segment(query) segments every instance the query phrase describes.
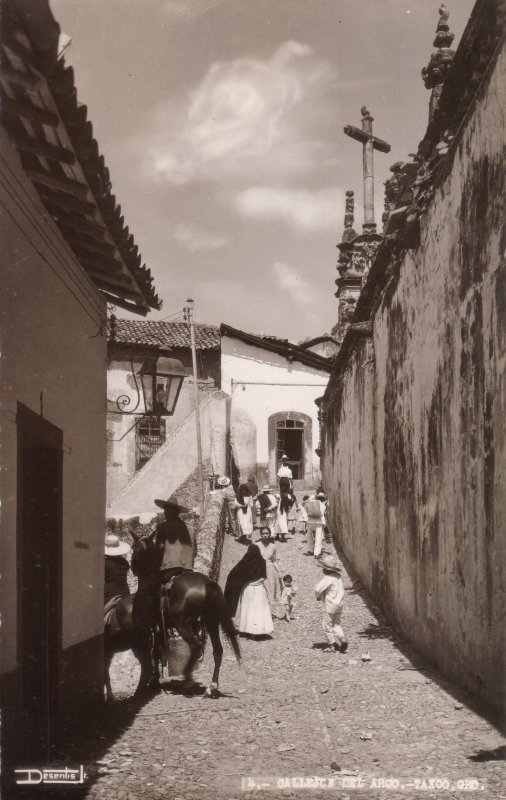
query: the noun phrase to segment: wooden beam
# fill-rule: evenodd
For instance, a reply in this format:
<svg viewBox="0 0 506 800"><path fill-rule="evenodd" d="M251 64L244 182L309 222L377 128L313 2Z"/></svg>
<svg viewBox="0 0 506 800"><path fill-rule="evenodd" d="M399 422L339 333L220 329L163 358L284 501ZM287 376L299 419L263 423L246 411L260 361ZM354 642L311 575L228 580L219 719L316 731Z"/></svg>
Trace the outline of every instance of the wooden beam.
<svg viewBox="0 0 506 800"><path fill-rule="evenodd" d="M84 214L96 214L97 208L95 203L88 201L81 200L68 194L58 191L53 190L45 184L36 184L45 204L51 209L51 208L77 211Z"/></svg>
<svg viewBox="0 0 506 800"><path fill-rule="evenodd" d="M34 55L32 51L28 49L25 45L16 38L14 30L11 25L6 25L2 33L2 46L4 49L8 48L11 52L24 61L30 63L34 62Z"/></svg>
<svg viewBox="0 0 506 800"><path fill-rule="evenodd" d="M95 240L94 242L76 235L75 229L65 223L60 221L58 224L64 230L66 239L73 244L72 245L84 252L88 252L92 256L96 256L113 257L117 251L116 247L108 243Z"/></svg>
<svg viewBox="0 0 506 800"><path fill-rule="evenodd" d="M106 280L99 275L86 270L93 281L99 288L109 292L118 292L123 298L135 301L143 299L142 294L140 291L135 292L123 285L111 282Z"/></svg>
<svg viewBox="0 0 506 800"><path fill-rule="evenodd" d="M18 134L13 134L14 143L16 148L21 151L44 157L60 163L74 164L76 160L76 156L72 150L57 146L38 139L32 139L31 137Z"/></svg>
<svg viewBox="0 0 506 800"><path fill-rule="evenodd" d="M103 258L94 256L76 248L76 249L80 254L79 258L85 267L96 271L106 275L124 275L125 273L121 262L118 262L109 260L105 261Z"/></svg>
<svg viewBox="0 0 506 800"><path fill-rule="evenodd" d="M5 92L0 92L1 110L2 115L13 117L17 119L21 117L27 118L31 121L41 122L52 127L57 127L59 123L59 119L58 115L47 109L42 109L28 102L19 100L14 100L8 97Z"/></svg>
<svg viewBox="0 0 506 800"><path fill-rule="evenodd" d="M40 84L40 78L34 75L30 72L22 72L9 65L6 59L4 59L0 67L0 79L5 82L16 85L29 90L33 90Z"/></svg>
<svg viewBox="0 0 506 800"><path fill-rule="evenodd" d="M146 304L140 305L136 305L128 303L114 296L103 290L101 290L104 297L111 304L124 309L143 316L147 316L147 314L150 310L150 307Z"/></svg>
<svg viewBox="0 0 506 800"><path fill-rule="evenodd" d="M26 167L24 168L27 175L34 183L41 184L55 190L67 193L72 195L80 200L86 200L89 189L87 185L63 176L59 177L52 174Z"/></svg>
<svg viewBox="0 0 506 800"><path fill-rule="evenodd" d="M105 236L108 231L106 227L97 222L97 223L92 222L81 217L78 217L74 214L70 216L59 209L54 208L52 212L53 218L58 225L82 234L93 237L95 241L105 242ZM49 200L47 205L50 205Z"/></svg>

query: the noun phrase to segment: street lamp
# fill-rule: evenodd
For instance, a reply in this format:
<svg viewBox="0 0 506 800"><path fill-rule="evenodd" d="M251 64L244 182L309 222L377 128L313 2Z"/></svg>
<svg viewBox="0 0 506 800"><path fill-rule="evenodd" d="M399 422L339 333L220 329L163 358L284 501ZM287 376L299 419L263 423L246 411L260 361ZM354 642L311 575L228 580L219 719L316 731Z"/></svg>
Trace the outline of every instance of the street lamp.
<svg viewBox="0 0 506 800"><path fill-rule="evenodd" d="M155 416L172 416L175 408L186 372L181 362L177 359L160 356L149 358L145 360L140 371L142 389L146 414L151 414Z"/></svg>
<svg viewBox="0 0 506 800"><path fill-rule="evenodd" d="M158 417L165 416L172 416L187 372L180 361L173 358L151 356L145 359L139 372L144 403L144 413ZM138 408L140 403L141 397L132 358L131 362L132 374L137 394L137 401L135 407L131 410L126 410L126 406L130 405L132 399L127 395L120 395L116 401L117 410L122 414L139 414Z"/></svg>

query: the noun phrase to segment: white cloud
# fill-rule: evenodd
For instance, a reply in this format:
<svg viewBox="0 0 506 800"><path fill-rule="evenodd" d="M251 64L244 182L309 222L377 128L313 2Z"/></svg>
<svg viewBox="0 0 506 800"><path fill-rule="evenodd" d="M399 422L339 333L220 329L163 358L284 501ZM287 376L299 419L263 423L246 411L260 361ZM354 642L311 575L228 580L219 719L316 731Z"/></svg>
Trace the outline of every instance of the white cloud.
<svg viewBox="0 0 506 800"><path fill-rule="evenodd" d="M273 276L277 282L279 287L285 294L288 300L295 303L300 307L307 309L315 306L317 299L317 294L315 288L305 279L300 277L294 268L285 263L279 262L275 262L272 268Z"/></svg>
<svg viewBox="0 0 506 800"><path fill-rule="evenodd" d="M226 0L166 0L163 4L164 9L169 16L179 19L186 19L193 18L215 7L223 4Z"/></svg>
<svg viewBox="0 0 506 800"><path fill-rule="evenodd" d="M305 231L311 232L336 229L339 225L339 214L342 214L343 192L341 188L328 188L315 191L303 189L293 189L264 186L247 188L236 197L236 206L239 213L245 217L270 221L274 219L279 220Z"/></svg>
<svg viewBox="0 0 506 800"><path fill-rule="evenodd" d="M218 249L226 246L230 240L226 237L222 235L212 233L195 225L180 223L175 226L173 232L174 238L182 248L190 252L197 252Z"/></svg>
<svg viewBox="0 0 506 800"><path fill-rule="evenodd" d="M287 41L281 45L269 59L244 58L212 64L200 84L188 97L166 104L158 110L154 137L148 149L149 168L160 179L179 186L197 180L222 181L228 177L235 179L265 174L289 175L301 174L313 168L316 155L320 153L322 143L304 135L304 128L310 118L309 105L314 98L334 85L336 75L325 63L316 60L310 47L295 41Z"/></svg>

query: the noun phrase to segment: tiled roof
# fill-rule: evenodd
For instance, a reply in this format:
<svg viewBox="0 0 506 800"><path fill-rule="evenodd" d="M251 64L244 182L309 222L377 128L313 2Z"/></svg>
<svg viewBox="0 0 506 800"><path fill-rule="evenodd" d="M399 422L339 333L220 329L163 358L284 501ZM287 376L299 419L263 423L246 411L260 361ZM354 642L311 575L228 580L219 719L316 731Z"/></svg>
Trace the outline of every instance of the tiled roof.
<svg viewBox="0 0 506 800"><path fill-rule="evenodd" d="M190 348L191 344L189 324L184 322L173 322L115 319L114 323L109 325L109 342L119 344L135 344L163 349L178 348ZM219 329L214 326L195 323L195 330L196 347L202 350L219 348L221 340Z"/></svg>
<svg viewBox="0 0 506 800"><path fill-rule="evenodd" d="M112 190L109 172L99 151L86 106L78 102L73 70L66 67L63 58L57 59L57 48L60 29L53 17L47 0L3 0L1 22L0 97L2 122L18 152L24 170L38 192L43 203L84 270L107 299L114 304L143 315L151 308L161 308L161 302L156 293L150 271L142 262L142 257L127 226Z"/></svg>
<svg viewBox="0 0 506 800"><path fill-rule="evenodd" d="M306 365L329 372L331 371L333 360L319 355L305 349L301 346L290 342L288 340L275 337L252 334L233 328L223 323L220 327L221 335L237 339L253 346L259 347L279 354L291 361L295 360Z"/></svg>

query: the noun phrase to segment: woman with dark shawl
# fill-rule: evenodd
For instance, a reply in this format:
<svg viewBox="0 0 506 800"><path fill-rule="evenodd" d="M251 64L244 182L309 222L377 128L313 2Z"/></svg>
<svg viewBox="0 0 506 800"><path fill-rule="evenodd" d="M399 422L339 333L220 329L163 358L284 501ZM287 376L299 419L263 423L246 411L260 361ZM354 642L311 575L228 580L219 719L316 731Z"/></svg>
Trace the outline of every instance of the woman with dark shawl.
<svg viewBox="0 0 506 800"><path fill-rule="evenodd" d="M225 589L225 598L232 616L236 616L238 629L242 633L255 636L272 634L274 628L265 585L266 573L266 563L257 545L250 544L247 551L243 557L232 569L227 578Z"/></svg>

